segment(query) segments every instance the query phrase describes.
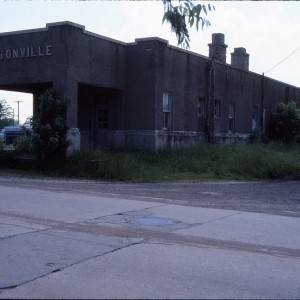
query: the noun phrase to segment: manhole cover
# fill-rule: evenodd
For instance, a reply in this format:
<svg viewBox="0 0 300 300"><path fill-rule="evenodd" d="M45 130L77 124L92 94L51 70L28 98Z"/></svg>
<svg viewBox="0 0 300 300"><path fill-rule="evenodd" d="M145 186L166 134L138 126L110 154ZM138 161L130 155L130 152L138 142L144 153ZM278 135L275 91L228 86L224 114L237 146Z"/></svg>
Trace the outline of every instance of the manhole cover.
<svg viewBox="0 0 300 300"><path fill-rule="evenodd" d="M137 225L144 225L153 226L170 225L174 223L174 221L173 220L161 218L153 217L137 217L139 218L134 218L131 222Z"/></svg>

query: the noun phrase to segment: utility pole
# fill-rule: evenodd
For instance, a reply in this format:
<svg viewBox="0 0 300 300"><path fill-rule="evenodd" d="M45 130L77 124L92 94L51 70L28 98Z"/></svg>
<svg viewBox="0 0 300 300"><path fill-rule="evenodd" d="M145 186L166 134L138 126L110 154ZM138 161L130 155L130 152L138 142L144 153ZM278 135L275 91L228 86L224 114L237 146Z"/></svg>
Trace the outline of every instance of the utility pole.
<svg viewBox="0 0 300 300"><path fill-rule="evenodd" d="M19 103L22 102L24 102L19 100L17 101L13 101L18 103L18 123L17 123L19 126Z"/></svg>
<svg viewBox="0 0 300 300"><path fill-rule="evenodd" d="M261 124L262 134L262 140L264 140L265 132L265 113L264 108L265 106L264 101L265 95L264 97L265 91L265 74L263 71L262 76L262 87L261 104Z"/></svg>

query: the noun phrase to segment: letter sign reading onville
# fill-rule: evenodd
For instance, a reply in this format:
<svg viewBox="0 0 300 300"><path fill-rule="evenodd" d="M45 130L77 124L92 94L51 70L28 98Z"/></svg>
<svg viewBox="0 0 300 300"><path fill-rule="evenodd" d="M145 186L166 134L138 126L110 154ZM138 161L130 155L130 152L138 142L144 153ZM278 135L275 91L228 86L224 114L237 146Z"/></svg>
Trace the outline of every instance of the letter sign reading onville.
<svg viewBox="0 0 300 300"><path fill-rule="evenodd" d="M15 59L30 58L48 56L52 56L52 45L47 45L43 46L31 46L14 48L2 49L0 49L0 60L10 60Z"/></svg>

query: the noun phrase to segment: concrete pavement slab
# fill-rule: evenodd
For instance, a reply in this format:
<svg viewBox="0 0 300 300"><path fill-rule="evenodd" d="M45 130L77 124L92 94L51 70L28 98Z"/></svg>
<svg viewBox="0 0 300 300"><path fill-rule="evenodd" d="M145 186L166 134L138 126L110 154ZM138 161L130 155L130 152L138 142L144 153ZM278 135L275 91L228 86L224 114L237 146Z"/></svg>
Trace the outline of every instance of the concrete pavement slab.
<svg viewBox="0 0 300 300"><path fill-rule="evenodd" d="M162 205L157 207L131 211L115 215L101 217L86 221L85 223L91 224L120 225L128 227L133 227L165 231L172 231L210 222L222 219L237 214L241 214L242 212L227 210L200 208L187 207L180 205Z"/></svg>
<svg viewBox="0 0 300 300"><path fill-rule="evenodd" d="M0 239L6 237L13 236L26 233L33 232L37 230L32 228L27 228L14 225L8 224L0 224Z"/></svg>
<svg viewBox="0 0 300 300"><path fill-rule="evenodd" d="M177 298L285 298L300 298L299 279L300 275L298 234L299 230L297 218L248 213L239 211L219 210L156 202L140 201L139 196L134 196L135 200L109 195L91 195L64 191L64 192L25 188L9 188L0 186L0 193L5 196L0 198L0 220L4 237L0 238L0 298ZM265 245L293 248L273 248ZM210 197L220 197L211 193Z"/></svg>
<svg viewBox="0 0 300 300"><path fill-rule="evenodd" d="M43 299L47 298L56 299L99 299L103 298L142 299L154 298L159 299L199 299L203 298L210 299L294 299L300 297L300 259L287 258L283 259L269 255L256 254L245 252L173 245L151 244L138 244L92 259L38 279L13 289L2 292L0 298L36 298Z"/></svg>
<svg viewBox="0 0 300 300"><path fill-rule="evenodd" d="M199 208L180 205L166 205L157 207L147 209L148 216L171 219L176 220L183 223L192 224L201 224L229 217L229 216L242 213L242 212L230 210L213 209L207 208ZM130 212L125 215L137 215L137 212Z"/></svg>
<svg viewBox="0 0 300 300"><path fill-rule="evenodd" d="M70 193L35 190L24 189L12 187L6 187L0 186L1 195L9 195L0 198L1 212L21 214L20 212L25 215L40 218L63 221L66 222L76 222L103 216L140 209L159 206L161 204L142 201L137 201L108 197L102 197L94 195L74 194Z"/></svg>
<svg viewBox="0 0 300 300"><path fill-rule="evenodd" d="M7 214L0 212L0 238L2 238L20 234L42 230L49 228L48 226L43 226L45 225L38 224L29 219L21 219L14 217L10 216Z"/></svg>
<svg viewBox="0 0 300 300"><path fill-rule="evenodd" d="M212 238L222 240L226 240L257 244L266 245L296 249L300 249L300 223L299 218L271 215L256 213L245 213L236 214L217 220L205 223L199 226L193 226L189 228L177 230L176 233L187 235L192 235L202 237Z"/></svg>
<svg viewBox="0 0 300 300"><path fill-rule="evenodd" d="M108 237L101 237L85 233L69 232L54 230L45 230L47 231L29 233L8 238L1 239L0 248L0 288L6 288L25 283L39 277L64 268L71 265L114 250L119 248L126 247L133 240Z"/></svg>

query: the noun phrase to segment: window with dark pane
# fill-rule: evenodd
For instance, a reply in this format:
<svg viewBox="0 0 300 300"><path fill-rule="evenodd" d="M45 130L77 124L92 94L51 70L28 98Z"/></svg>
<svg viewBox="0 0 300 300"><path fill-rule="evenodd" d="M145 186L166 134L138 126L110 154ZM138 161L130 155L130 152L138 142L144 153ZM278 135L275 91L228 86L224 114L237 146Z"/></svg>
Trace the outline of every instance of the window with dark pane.
<svg viewBox="0 0 300 300"><path fill-rule="evenodd" d="M103 129L108 128L108 110L106 109L99 109L98 112L98 121L97 119L98 125L98 129Z"/></svg>

